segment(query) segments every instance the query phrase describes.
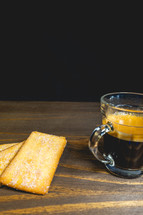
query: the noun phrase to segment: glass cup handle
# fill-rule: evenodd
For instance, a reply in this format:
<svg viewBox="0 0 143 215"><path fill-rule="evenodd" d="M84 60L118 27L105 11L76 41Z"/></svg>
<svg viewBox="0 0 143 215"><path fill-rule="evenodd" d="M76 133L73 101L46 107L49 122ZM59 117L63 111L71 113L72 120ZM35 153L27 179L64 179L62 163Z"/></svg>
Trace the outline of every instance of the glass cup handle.
<svg viewBox="0 0 143 215"><path fill-rule="evenodd" d="M110 154L106 155L105 154L101 154L98 149L99 141L103 135L111 131L113 131L113 127L111 123L110 122L106 123L108 124L102 125L94 129L90 137L89 144L89 148L95 157L101 162L105 164L109 164L110 166L114 166L115 164L115 163L111 155Z"/></svg>

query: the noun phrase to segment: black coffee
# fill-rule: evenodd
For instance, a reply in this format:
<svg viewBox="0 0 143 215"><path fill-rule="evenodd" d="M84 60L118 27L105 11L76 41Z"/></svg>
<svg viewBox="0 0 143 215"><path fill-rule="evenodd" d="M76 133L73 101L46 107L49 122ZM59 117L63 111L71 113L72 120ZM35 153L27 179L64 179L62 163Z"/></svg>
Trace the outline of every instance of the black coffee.
<svg viewBox="0 0 143 215"><path fill-rule="evenodd" d="M121 168L134 169L138 169L142 167L143 165L143 142L139 142L123 140L116 137L112 136L109 134L105 134L104 137L103 149L106 155L111 154L115 162L115 165Z"/></svg>

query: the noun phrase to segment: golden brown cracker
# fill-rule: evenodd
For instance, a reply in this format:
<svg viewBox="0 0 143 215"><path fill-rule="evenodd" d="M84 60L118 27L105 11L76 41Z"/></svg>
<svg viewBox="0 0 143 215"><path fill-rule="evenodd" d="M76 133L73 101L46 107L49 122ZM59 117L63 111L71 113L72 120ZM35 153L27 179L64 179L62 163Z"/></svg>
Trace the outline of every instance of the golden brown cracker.
<svg viewBox="0 0 143 215"><path fill-rule="evenodd" d="M0 152L12 146L18 144L16 143L8 143L4 144L0 144Z"/></svg>
<svg viewBox="0 0 143 215"><path fill-rule="evenodd" d="M23 142L15 144L14 144L10 147L9 147L6 149L0 152L0 176L4 170L8 165L11 161L20 148L22 146Z"/></svg>
<svg viewBox="0 0 143 215"><path fill-rule="evenodd" d="M64 148L66 144L66 138L53 135L46 134L38 132L32 132L28 139L24 143L19 151L14 158L1 175L0 180L1 183L10 187L18 189L25 191L39 194L43 194L47 193L55 172L59 162L59 160L63 152Z"/></svg>

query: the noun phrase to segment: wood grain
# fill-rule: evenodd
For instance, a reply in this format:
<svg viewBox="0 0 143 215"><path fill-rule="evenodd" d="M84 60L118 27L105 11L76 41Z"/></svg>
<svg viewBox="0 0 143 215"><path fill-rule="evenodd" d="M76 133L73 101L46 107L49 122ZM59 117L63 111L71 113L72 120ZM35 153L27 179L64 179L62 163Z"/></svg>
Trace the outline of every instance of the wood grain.
<svg viewBox="0 0 143 215"><path fill-rule="evenodd" d="M48 193L44 196L27 193L5 187L0 188L0 214L67 214L86 214L112 214L128 214L132 215L137 214L142 214L143 208L143 177L130 180L118 178L108 173L103 165L93 157L88 148L88 139L93 129L101 123L101 119L99 103L61 102L28 102L0 101L0 144L6 143L19 142L25 140L31 132L35 130L53 134L66 136L68 141L67 146L62 156L58 167Z"/></svg>

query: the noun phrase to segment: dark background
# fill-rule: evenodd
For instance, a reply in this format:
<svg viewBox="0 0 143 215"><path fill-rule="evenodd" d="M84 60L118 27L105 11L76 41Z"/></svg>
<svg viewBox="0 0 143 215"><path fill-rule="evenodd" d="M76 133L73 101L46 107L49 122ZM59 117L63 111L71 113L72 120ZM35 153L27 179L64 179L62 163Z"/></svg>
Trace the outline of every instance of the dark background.
<svg viewBox="0 0 143 215"><path fill-rule="evenodd" d="M143 52L142 40L143 36L142 29L142 12L140 11L141 5L104 5L99 7L88 4L78 6L74 4L63 8L58 5L51 8L47 6L45 11L42 10L45 6L40 7L40 10L34 7L24 5L21 8L20 4L15 11L11 10L11 4L6 8L2 18L1 35L1 69L0 100L37 100L60 101L98 101L102 95L109 92L122 91L143 92L143 80L142 76L143 66L142 62ZM26 10L22 9L25 6Z"/></svg>

